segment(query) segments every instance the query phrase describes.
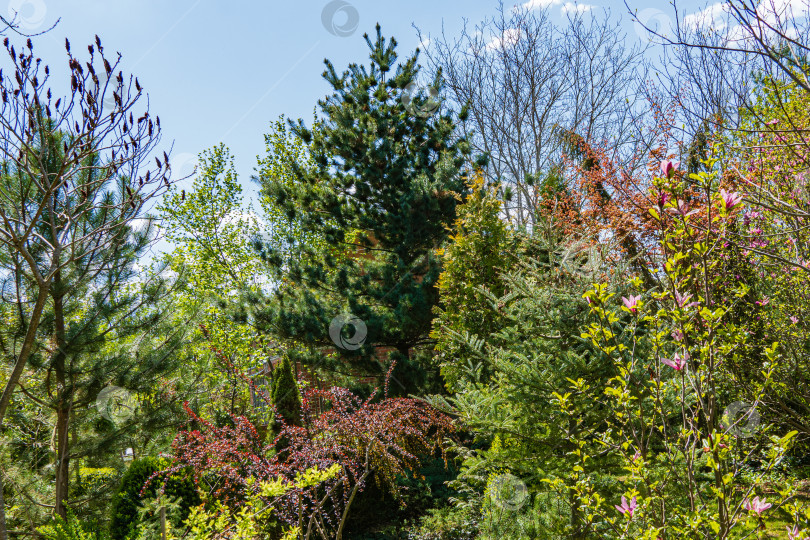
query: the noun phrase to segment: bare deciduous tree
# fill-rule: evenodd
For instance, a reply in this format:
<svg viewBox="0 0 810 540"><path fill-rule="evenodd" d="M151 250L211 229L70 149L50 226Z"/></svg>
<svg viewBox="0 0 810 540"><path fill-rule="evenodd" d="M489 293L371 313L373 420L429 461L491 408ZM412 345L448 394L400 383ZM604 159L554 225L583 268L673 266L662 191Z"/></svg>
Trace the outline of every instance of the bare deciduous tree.
<svg viewBox="0 0 810 540"><path fill-rule="evenodd" d="M506 217L519 226L533 227L542 178L560 173L566 150L561 134L572 133L593 145L617 149L631 141L631 124L643 52L640 46L627 46L617 22L607 14L602 18L578 12L570 16L564 25L557 25L550 19L548 9L532 10L517 6L507 13L501 5L497 16L471 29L465 27L458 39L442 37L431 41L426 53L431 68L441 68L452 100L459 105L468 103L470 113L464 127L476 151L490 155L489 177L506 187Z"/></svg>
<svg viewBox="0 0 810 540"><path fill-rule="evenodd" d="M756 90L764 84L775 91L777 85L790 81L810 95L810 81L806 66L810 41L810 0L734 0L711 5L700 11L684 16L674 4L674 28L653 30L637 20L665 50L657 77L657 89L679 106L679 117L674 119L672 128L685 128L684 140L690 140L705 125L714 133L728 132L740 129L741 114L757 115ZM785 120L791 122L788 111L783 109ZM762 124L772 119L757 118Z"/></svg>

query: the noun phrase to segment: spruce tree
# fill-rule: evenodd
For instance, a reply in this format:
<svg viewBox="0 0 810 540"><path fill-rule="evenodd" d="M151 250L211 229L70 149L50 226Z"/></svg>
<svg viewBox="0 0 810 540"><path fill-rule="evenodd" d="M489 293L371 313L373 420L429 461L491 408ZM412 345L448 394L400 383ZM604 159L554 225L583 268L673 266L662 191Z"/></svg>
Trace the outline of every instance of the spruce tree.
<svg viewBox="0 0 810 540"><path fill-rule="evenodd" d="M453 113L430 110L437 104L422 91L409 98L418 74L418 51L404 62L397 64L396 41L383 38L378 24L375 42L364 35L370 50L370 66L351 65L341 76L327 59L324 76L334 93L318 103L323 116L309 129L300 121L291 124L293 133L307 146L313 167L292 164L293 181L258 173L263 195L298 225L302 234L324 239L326 245L301 245L299 254L290 261L271 245L260 246L273 276L281 284L254 314L257 324L276 335L309 346L310 361L346 373L345 364L368 373L383 374L379 361L397 360L395 376L400 391L414 392L425 383L424 355L431 347L429 332L438 295L436 285L442 263L435 252L447 238L447 227L454 222L457 202L465 191L463 168L470 150L467 141L457 135ZM352 347L340 347L330 335L330 326L341 314L352 314L366 326L367 336L355 336ZM433 78L432 87L440 92L442 81L440 72ZM343 328L344 338L353 335L350 323ZM338 355L325 355L324 347L334 348ZM467 114L464 107L457 116L462 119Z"/></svg>

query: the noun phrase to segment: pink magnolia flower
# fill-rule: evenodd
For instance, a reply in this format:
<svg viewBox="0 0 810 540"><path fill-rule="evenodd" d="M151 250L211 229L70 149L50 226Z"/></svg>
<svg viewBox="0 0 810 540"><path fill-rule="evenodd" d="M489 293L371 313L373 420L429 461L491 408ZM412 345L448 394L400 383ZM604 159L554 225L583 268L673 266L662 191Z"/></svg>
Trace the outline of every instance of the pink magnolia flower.
<svg viewBox="0 0 810 540"><path fill-rule="evenodd" d="M678 371L683 370L686 364L690 357L688 353L684 353L683 357L676 353L672 360L666 359L661 359L662 363Z"/></svg>
<svg viewBox="0 0 810 540"><path fill-rule="evenodd" d="M735 192L728 192L721 188L720 193L725 210L730 210L742 202L742 197L739 193Z"/></svg>
<svg viewBox="0 0 810 540"><path fill-rule="evenodd" d="M744 502L743 506L746 510L756 512L759 516L766 510L770 508L773 504L765 502L765 499L761 500L756 495L752 500L746 499Z"/></svg>
<svg viewBox="0 0 810 540"><path fill-rule="evenodd" d="M626 514L632 518L634 512L637 506L636 497L633 497L629 503L623 495L621 498L621 505L614 505L622 514Z"/></svg>
<svg viewBox="0 0 810 540"><path fill-rule="evenodd" d="M779 121L778 119L774 119L766 123L766 125L774 125L778 123Z"/></svg>
<svg viewBox="0 0 810 540"><path fill-rule="evenodd" d="M797 526L795 524L792 529L789 525L786 528L789 540L799 540L800 536L800 532Z"/></svg>
<svg viewBox="0 0 810 540"><path fill-rule="evenodd" d="M671 334L673 338L677 341L682 341L684 336L683 332L678 329L675 329Z"/></svg>
<svg viewBox="0 0 810 540"><path fill-rule="evenodd" d="M693 306L698 305L698 302L687 303L692 296L692 294L688 293L682 296L676 289L675 294L675 299L678 306L682 308L688 308Z"/></svg>
<svg viewBox="0 0 810 540"><path fill-rule="evenodd" d="M641 298L641 295L636 296L630 295L629 298L622 297L622 300L626 308L630 310L631 312L636 313L637 311L638 303Z"/></svg>
<svg viewBox="0 0 810 540"><path fill-rule="evenodd" d="M660 170L662 177L669 178L673 176L675 170L679 167L680 163L678 162L673 162L669 160L661 161L660 166Z"/></svg>
<svg viewBox="0 0 810 540"><path fill-rule="evenodd" d="M799 320L797 317L791 315L790 320L793 324L797 324Z"/></svg>
<svg viewBox="0 0 810 540"><path fill-rule="evenodd" d="M751 221L757 219L761 218L761 214L759 212L753 211L748 211L743 214L744 222L746 226L750 224Z"/></svg>
<svg viewBox="0 0 810 540"><path fill-rule="evenodd" d="M764 306L768 304L769 304L770 299L766 296L764 296L762 300L755 301L755 304L759 306Z"/></svg>
<svg viewBox="0 0 810 540"><path fill-rule="evenodd" d="M689 204L683 200L679 199L678 199L675 211L685 217L697 213L697 210L689 210Z"/></svg>

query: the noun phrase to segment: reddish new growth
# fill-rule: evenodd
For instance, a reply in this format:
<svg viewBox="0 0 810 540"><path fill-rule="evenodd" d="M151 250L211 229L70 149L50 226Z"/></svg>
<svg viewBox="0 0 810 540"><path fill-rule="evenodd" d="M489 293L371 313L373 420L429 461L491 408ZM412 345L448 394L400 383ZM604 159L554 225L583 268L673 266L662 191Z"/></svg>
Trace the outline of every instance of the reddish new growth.
<svg viewBox="0 0 810 540"><path fill-rule="evenodd" d="M399 488L395 478L419 467L419 456L443 450L441 443L454 427L451 419L422 401L404 398L362 399L343 388L334 387L327 390L307 388L302 393L302 427L282 424L275 440L265 442L247 418L233 415L233 426L219 427L199 417L186 406L187 413L198 428L180 432L174 442L175 462L170 471L190 466L196 479L215 498L236 507L254 490L258 493L260 481L270 481L280 477L294 480L296 474L316 466L323 470L337 463L342 468L337 477L317 487L292 490L274 505L280 518L291 525L298 525L305 529L315 521L318 528L335 530L340 527L357 492L363 489L370 477L397 496Z"/></svg>
<svg viewBox="0 0 810 540"><path fill-rule="evenodd" d="M173 443L175 463L172 470L190 467L197 482L213 497L226 503L237 503L243 499L246 493L248 478L271 479L281 474L282 470L269 454L256 429L248 419L242 416L232 416L233 426L220 427L196 415L185 403L184 407L193 423L199 428L178 433Z"/></svg>

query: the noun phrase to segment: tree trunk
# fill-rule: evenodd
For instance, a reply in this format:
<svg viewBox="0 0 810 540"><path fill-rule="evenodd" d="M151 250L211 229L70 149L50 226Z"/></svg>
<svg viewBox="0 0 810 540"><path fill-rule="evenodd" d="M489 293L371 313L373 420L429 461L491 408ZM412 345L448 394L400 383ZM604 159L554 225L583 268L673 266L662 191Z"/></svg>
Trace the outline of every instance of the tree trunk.
<svg viewBox="0 0 810 540"><path fill-rule="evenodd" d="M374 467L367 469L359 480L353 487L350 496L347 501L339 523L338 529L335 538L338 540L342 540L343 536L343 532L351 506L359 489L359 487L375 469Z"/></svg>
<svg viewBox="0 0 810 540"><path fill-rule="evenodd" d="M57 434L56 475L55 496L55 506L54 513L66 519L67 517L65 503L68 495L69 481L69 441L68 437L70 421L70 408L61 401L57 413L57 424L56 428Z"/></svg>
<svg viewBox="0 0 810 540"><path fill-rule="evenodd" d="M579 503L575 490L570 488L569 495L570 515L571 537L572 540L580 540L585 538L584 529L582 521L582 517L578 507Z"/></svg>
<svg viewBox="0 0 810 540"><path fill-rule="evenodd" d="M23 372L34 346L36 334L48 295L48 287L40 284L39 293L35 304L32 310L31 315L23 344L12 371L0 397L0 436L2 435L4 418L14 390ZM4 484L2 472L0 472L0 540L8 540L8 536L5 515Z"/></svg>
<svg viewBox="0 0 810 540"><path fill-rule="evenodd" d="M48 286L40 285L39 294L33 308L23 344L11 374L0 397L0 431L2 428L5 414L15 387L21 376L28 359L33 349L34 344L38 327L48 295L49 290ZM6 531L0 531L1 535Z"/></svg>
<svg viewBox="0 0 810 540"><path fill-rule="evenodd" d="M66 356L65 352L66 342L63 298L61 296L60 277L58 272L54 280L54 289L60 293L53 295L54 311L54 322L56 349L53 365L57 383L57 413L56 436L57 440L56 459L55 514L67 519L65 503L68 496L69 481L70 423L70 417L72 405L72 397L73 386L66 369Z"/></svg>
<svg viewBox="0 0 810 540"><path fill-rule="evenodd" d="M6 525L4 507L5 507L4 494L4 484L3 471L0 471L0 540L7 540L7 527Z"/></svg>
<svg viewBox="0 0 810 540"><path fill-rule="evenodd" d="M160 522L161 536L161 540L166 540L167 536L167 527L166 514L166 510L165 506L160 506Z"/></svg>

